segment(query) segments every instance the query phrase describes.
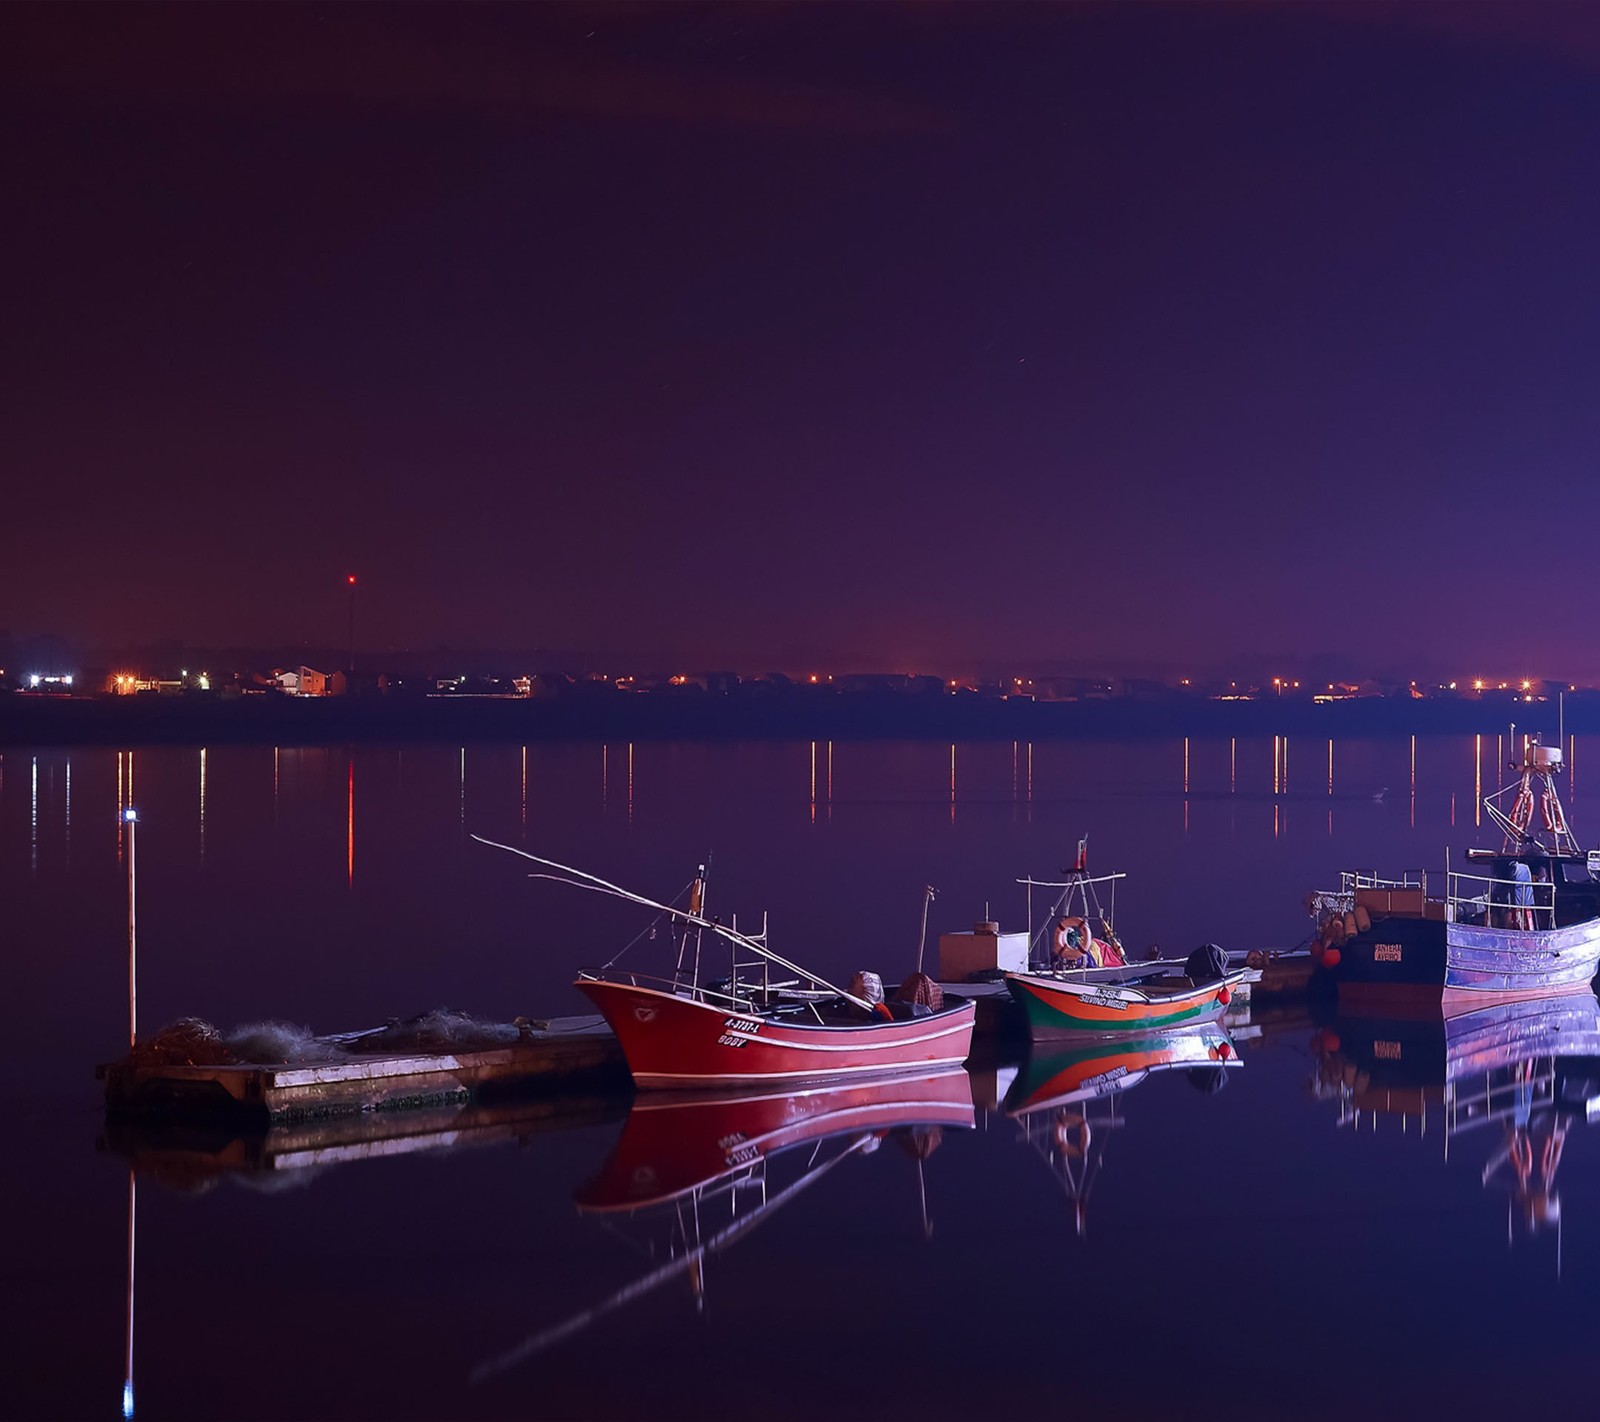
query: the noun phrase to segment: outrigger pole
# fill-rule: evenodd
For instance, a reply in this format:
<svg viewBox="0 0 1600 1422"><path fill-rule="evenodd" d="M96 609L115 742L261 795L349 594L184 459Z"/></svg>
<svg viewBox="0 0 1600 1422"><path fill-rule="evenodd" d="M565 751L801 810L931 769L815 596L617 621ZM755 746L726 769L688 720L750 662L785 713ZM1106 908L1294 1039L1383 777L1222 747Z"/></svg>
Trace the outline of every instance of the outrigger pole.
<svg viewBox="0 0 1600 1422"><path fill-rule="evenodd" d="M708 1256L714 1255L734 1243L758 1223L822 1177L847 1158L876 1143L876 1133L866 1132L856 1138L845 1150L815 1166L772 1197L679 1256L620 1289L601 1302L578 1313L563 1322L531 1336L518 1345L472 1370L468 1382L477 1384L526 1360L554 1343L579 1332L600 1317L652 1291L671 1278L699 1267Z"/></svg>
<svg viewBox="0 0 1600 1422"><path fill-rule="evenodd" d="M783 968L871 1013L874 1005L776 953L755 938L737 932L718 922L653 900L581 870L474 834L472 839L487 846L500 849L571 877L564 881L572 887L589 889L645 907L652 908L702 929L707 929L735 944L755 952Z"/></svg>

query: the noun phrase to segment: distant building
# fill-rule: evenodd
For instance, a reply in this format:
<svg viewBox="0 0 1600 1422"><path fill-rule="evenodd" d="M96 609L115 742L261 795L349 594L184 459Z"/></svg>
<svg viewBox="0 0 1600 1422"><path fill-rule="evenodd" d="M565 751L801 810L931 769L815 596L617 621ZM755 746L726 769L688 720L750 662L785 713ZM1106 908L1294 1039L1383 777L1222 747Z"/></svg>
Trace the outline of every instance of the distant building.
<svg viewBox="0 0 1600 1422"><path fill-rule="evenodd" d="M295 668L274 670L273 679L279 690L289 695L302 696L325 696L330 694L329 679L327 674L305 666Z"/></svg>

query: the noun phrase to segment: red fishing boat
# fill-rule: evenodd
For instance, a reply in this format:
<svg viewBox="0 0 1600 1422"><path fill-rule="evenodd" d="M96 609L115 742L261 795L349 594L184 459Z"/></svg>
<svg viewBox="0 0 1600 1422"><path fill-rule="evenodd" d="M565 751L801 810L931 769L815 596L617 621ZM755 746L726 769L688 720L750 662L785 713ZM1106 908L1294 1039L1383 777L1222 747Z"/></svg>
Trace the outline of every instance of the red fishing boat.
<svg viewBox="0 0 1600 1422"><path fill-rule="evenodd" d="M650 976L607 966L581 971L575 985L593 1002L617 1036L635 1083L642 1088L694 1089L743 1083L778 1085L959 1065L969 1055L975 1012L973 1001L944 994L931 980L916 974L888 1002L864 990L847 991L771 950L766 933L746 934L705 915L706 876L702 865L688 887L686 907L660 903L581 871L509 846L493 844L543 867L538 876L653 909L670 928L677 958L670 978ZM712 958L727 975L708 981ZM772 969L794 975L774 981Z"/></svg>

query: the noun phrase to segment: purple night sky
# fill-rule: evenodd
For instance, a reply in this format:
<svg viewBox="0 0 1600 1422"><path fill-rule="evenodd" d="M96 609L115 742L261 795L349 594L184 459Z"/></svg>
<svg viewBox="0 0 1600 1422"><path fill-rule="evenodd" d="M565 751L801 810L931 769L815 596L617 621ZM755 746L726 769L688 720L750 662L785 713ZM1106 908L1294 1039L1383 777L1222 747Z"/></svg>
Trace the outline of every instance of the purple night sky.
<svg viewBox="0 0 1600 1422"><path fill-rule="evenodd" d="M361 573L363 646L586 646L722 661L821 657L902 670L1006 658L1209 663L1254 650L1318 652L1455 673L1600 675L1587 630L1600 499L1600 12L1575 5L651 5L8 6L0 11L5 499L0 628L104 642L177 637L209 646L342 641L346 571Z"/></svg>

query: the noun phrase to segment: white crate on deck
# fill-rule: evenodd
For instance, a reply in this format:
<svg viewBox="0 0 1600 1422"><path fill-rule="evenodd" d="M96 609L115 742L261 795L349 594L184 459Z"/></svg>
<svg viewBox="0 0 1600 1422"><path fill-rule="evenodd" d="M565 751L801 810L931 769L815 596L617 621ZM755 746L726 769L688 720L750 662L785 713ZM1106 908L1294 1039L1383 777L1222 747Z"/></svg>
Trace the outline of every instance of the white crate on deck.
<svg viewBox="0 0 1600 1422"><path fill-rule="evenodd" d="M974 930L941 934L938 941L939 957L938 977L943 982L958 983L978 974L997 970L1022 972L1027 970L1029 934L1025 932L1000 933L995 923L978 924Z"/></svg>

